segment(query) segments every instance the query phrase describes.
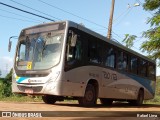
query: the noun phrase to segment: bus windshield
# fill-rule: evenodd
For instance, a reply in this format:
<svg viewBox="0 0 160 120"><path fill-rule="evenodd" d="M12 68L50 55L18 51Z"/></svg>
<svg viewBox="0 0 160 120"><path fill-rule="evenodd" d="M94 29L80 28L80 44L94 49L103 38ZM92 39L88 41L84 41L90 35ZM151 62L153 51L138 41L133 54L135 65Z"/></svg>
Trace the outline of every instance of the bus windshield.
<svg viewBox="0 0 160 120"><path fill-rule="evenodd" d="M61 54L61 50L64 37L64 34L59 32L50 32L48 33L41 33L32 35L28 35L20 38L18 46L18 50L16 58L16 65L19 70L37 70L48 69L54 66L59 62Z"/></svg>

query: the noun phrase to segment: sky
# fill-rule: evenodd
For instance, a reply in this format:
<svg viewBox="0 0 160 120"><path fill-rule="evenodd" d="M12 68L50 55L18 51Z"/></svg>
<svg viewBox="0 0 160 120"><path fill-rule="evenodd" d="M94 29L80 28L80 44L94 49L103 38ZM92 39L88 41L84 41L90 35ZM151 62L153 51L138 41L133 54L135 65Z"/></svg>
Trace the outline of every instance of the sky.
<svg viewBox="0 0 160 120"><path fill-rule="evenodd" d="M101 34L105 36L107 35L110 12L111 4L112 0L0 0L0 2L22 9L33 13L53 19L56 21L63 20L69 20L73 21L77 23L82 23L86 27ZM137 35L138 37L135 42L134 46L132 49L146 56L146 53L140 51L140 46L146 39L141 37L143 32L144 31L150 28L150 24L146 24L148 18L153 16L151 14L143 9L142 5L144 2L144 0L115 0L115 5L113 21L112 34L112 38L116 39L117 41L121 43L125 36L125 34ZM18 39L12 38L12 47L11 52L8 52L8 41L11 36L19 36L20 31L25 28L39 24L50 22L49 20L44 19L7 7L0 4L0 52L0 69L2 73L1 77L5 77L8 72L9 72L13 65L13 62L17 40ZM157 70L157 75L160 75L160 69ZM137 2L141 6L134 6ZM47 3L48 4L44 4L43 1ZM32 10L34 9L39 11Z"/></svg>

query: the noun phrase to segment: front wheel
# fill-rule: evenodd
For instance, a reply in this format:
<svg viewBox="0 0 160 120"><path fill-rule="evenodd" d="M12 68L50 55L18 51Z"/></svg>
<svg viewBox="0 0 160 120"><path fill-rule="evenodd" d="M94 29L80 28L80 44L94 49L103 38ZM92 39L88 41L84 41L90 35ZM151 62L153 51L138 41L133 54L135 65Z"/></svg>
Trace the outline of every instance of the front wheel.
<svg viewBox="0 0 160 120"><path fill-rule="evenodd" d="M84 97L80 97L78 100L79 104L82 106L92 106L96 105L97 98L96 91L95 87L91 84L88 84L86 88L85 94Z"/></svg>
<svg viewBox="0 0 160 120"><path fill-rule="evenodd" d="M44 103L49 104L54 104L56 101L56 97L52 95L46 95L42 96L42 101L43 99Z"/></svg>

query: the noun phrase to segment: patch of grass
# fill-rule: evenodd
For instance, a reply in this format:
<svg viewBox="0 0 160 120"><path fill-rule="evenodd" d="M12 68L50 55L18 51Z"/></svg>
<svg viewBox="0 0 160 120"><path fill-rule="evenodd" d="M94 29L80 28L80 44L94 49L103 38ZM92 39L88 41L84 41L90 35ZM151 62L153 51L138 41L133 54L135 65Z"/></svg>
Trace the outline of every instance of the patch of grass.
<svg viewBox="0 0 160 120"><path fill-rule="evenodd" d="M144 104L160 104L160 96L156 95L154 98L154 99L150 100L146 100L145 99Z"/></svg>
<svg viewBox="0 0 160 120"><path fill-rule="evenodd" d="M42 100L40 96L34 96L36 97L30 96L22 96L12 95L14 96L6 97L2 97L1 96L0 101L4 101L17 102L42 102Z"/></svg>

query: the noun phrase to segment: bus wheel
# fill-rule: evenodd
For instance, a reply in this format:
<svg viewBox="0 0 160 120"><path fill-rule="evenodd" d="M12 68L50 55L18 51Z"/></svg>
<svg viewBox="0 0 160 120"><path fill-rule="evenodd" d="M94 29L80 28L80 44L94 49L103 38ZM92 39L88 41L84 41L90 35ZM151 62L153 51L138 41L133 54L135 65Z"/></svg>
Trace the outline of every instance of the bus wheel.
<svg viewBox="0 0 160 120"><path fill-rule="evenodd" d="M112 99L102 98L100 98L101 105L102 103L104 106L108 106L112 105L113 101Z"/></svg>
<svg viewBox="0 0 160 120"><path fill-rule="evenodd" d="M49 104L53 104L57 101L56 100L55 96L49 95L44 95L46 96L42 96L42 101L43 99L44 103Z"/></svg>
<svg viewBox="0 0 160 120"><path fill-rule="evenodd" d="M82 106L92 106L96 105L97 98L96 93L95 87L91 84L88 84L86 88L85 94L84 97L80 97L78 100L79 104Z"/></svg>
<svg viewBox="0 0 160 120"><path fill-rule="evenodd" d="M140 89L137 97L137 100L133 100L129 101L130 104L135 106L139 106L143 104L144 96L144 91Z"/></svg>

